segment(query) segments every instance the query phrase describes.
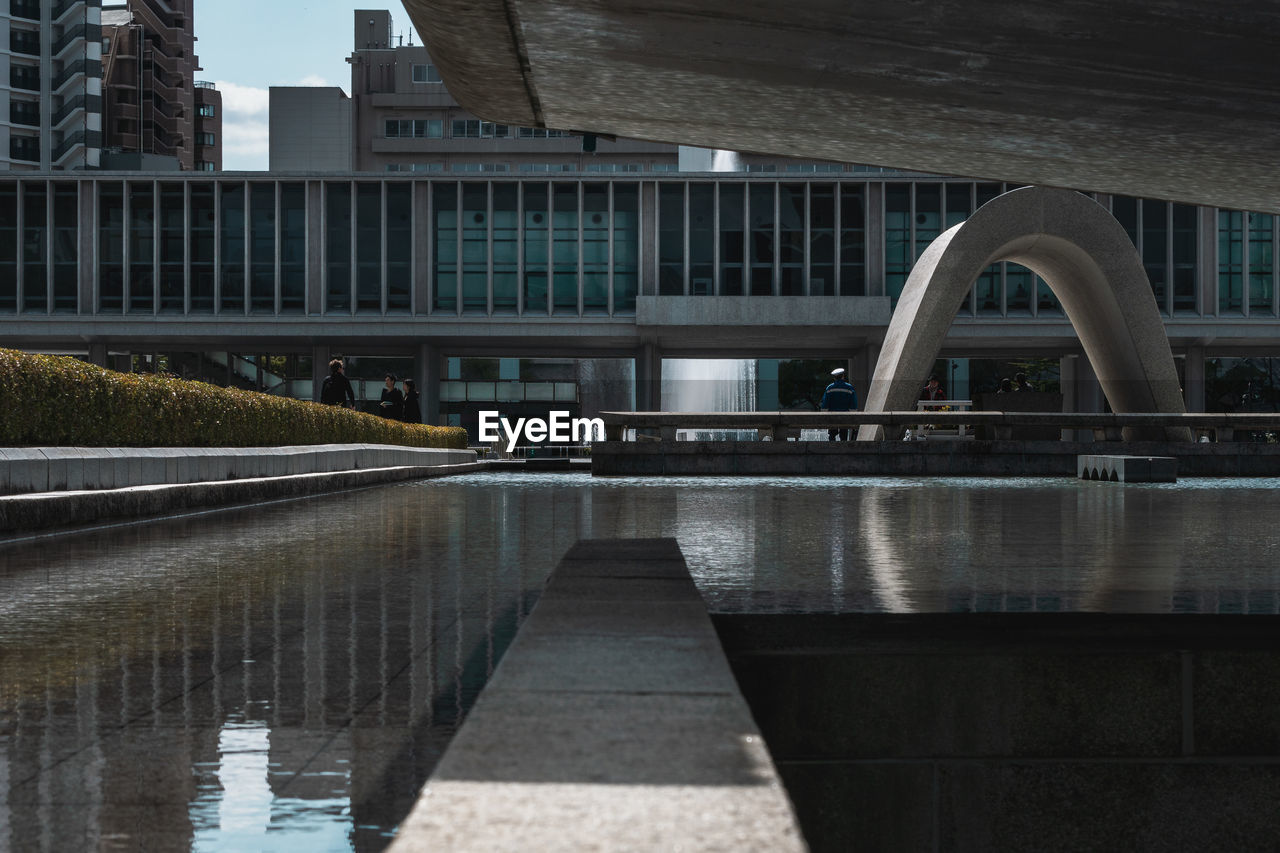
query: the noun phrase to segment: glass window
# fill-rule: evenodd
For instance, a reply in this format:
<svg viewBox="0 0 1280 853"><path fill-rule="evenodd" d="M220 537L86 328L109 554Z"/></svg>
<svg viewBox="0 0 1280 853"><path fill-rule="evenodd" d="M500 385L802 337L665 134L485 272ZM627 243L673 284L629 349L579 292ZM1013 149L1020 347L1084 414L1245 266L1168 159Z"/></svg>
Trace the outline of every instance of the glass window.
<svg viewBox="0 0 1280 853"><path fill-rule="evenodd" d="M1244 234L1243 229L1244 213L1240 211L1220 210L1218 215L1219 267L1219 313L1226 315L1243 315L1243 257Z"/></svg>
<svg viewBox="0 0 1280 853"><path fill-rule="evenodd" d="M388 313L408 314L411 308L413 235L412 222L412 184L396 182L386 185L387 301Z"/></svg>
<svg viewBox="0 0 1280 853"><path fill-rule="evenodd" d="M412 67L412 78L414 83L433 83L437 84L443 82L437 67L431 64L414 64Z"/></svg>
<svg viewBox="0 0 1280 853"><path fill-rule="evenodd" d="M122 186L115 182L99 184L98 286L99 312L119 312L123 311L124 251L125 229Z"/></svg>
<svg viewBox="0 0 1280 853"><path fill-rule="evenodd" d="M23 188L23 300L22 311L32 313L47 313L49 309L48 296L48 225L47 221L48 203L46 188L43 184L28 183Z"/></svg>
<svg viewBox="0 0 1280 853"><path fill-rule="evenodd" d="M547 314L548 277L549 213L547 184L526 183L521 185L523 194L524 242L524 313Z"/></svg>
<svg viewBox="0 0 1280 853"><path fill-rule="evenodd" d="M659 215L658 230L659 240L658 295L683 295L685 291L684 284L684 241L685 185L678 183L664 183L659 185Z"/></svg>
<svg viewBox="0 0 1280 853"><path fill-rule="evenodd" d="M216 236L216 228L214 204L214 184L193 184L190 193L190 310L194 313L209 313L213 312L214 288L214 247Z"/></svg>
<svg viewBox="0 0 1280 853"><path fill-rule="evenodd" d="M518 186L512 183L493 184L493 300L495 312L514 313L517 307L519 244Z"/></svg>
<svg viewBox="0 0 1280 853"><path fill-rule="evenodd" d="M805 225L805 184L781 184L778 189L779 199L780 273L780 293L785 296L804 295Z"/></svg>
<svg viewBox="0 0 1280 853"><path fill-rule="evenodd" d="M281 312L288 314L302 314L305 309L306 275L306 189L303 183L283 183L280 189L280 286Z"/></svg>
<svg viewBox="0 0 1280 853"><path fill-rule="evenodd" d="M15 182L0 186L0 313L10 314L16 312L17 304L17 254L19 241L17 231L18 218L17 213L17 190Z"/></svg>
<svg viewBox="0 0 1280 853"><path fill-rule="evenodd" d="M614 197L613 236L613 267L614 313L634 313L638 281L638 243L639 239L638 184L614 183L612 187Z"/></svg>
<svg viewBox="0 0 1280 853"><path fill-rule="evenodd" d="M199 117L212 118L216 116L214 104L200 104L197 109Z"/></svg>
<svg viewBox="0 0 1280 853"><path fill-rule="evenodd" d="M246 234L245 184L241 183L223 183L221 187L221 250L220 263L221 269L220 312L239 314L245 311L246 257Z"/></svg>
<svg viewBox="0 0 1280 853"><path fill-rule="evenodd" d="M913 260L911 246L911 187L907 184L885 184L885 233L886 255L885 264L886 292L896 304L911 268Z"/></svg>
<svg viewBox="0 0 1280 853"><path fill-rule="evenodd" d="M716 234L714 224L715 185L707 183L696 183L689 186L689 250L690 256L689 295L714 295L714 255Z"/></svg>
<svg viewBox="0 0 1280 853"><path fill-rule="evenodd" d="M488 250L489 242L488 183L469 183L463 185L463 213L462 218L463 240L463 309L465 313L488 313Z"/></svg>
<svg viewBox="0 0 1280 853"><path fill-rule="evenodd" d="M582 247L583 291L584 313L607 313L608 309L609 222L608 207L608 185L601 183L588 183L583 185L583 242Z"/></svg>
<svg viewBox="0 0 1280 853"><path fill-rule="evenodd" d="M1154 200L1143 200L1141 204L1142 218L1142 234L1141 251L1143 262L1153 290L1159 310L1163 313L1168 313L1168 293L1169 289L1167 252L1168 248L1168 202Z"/></svg>
<svg viewBox="0 0 1280 853"><path fill-rule="evenodd" d="M129 183L129 277L128 282L129 292L128 311L142 313L154 313L154 281L155 217L154 208L155 194L150 183Z"/></svg>
<svg viewBox="0 0 1280 853"><path fill-rule="evenodd" d="M865 184L838 184L840 212L840 295L851 296L861 296L867 293L865 265L866 241L865 218Z"/></svg>
<svg viewBox="0 0 1280 853"><path fill-rule="evenodd" d="M1196 289L1196 273L1198 250L1197 208L1189 205L1172 204L1173 229L1172 243L1174 310L1181 313L1191 312L1199 313Z"/></svg>
<svg viewBox="0 0 1280 853"><path fill-rule="evenodd" d="M743 264L745 247L744 234L744 201L746 184L719 183L717 187L719 199L720 281L720 295L743 295Z"/></svg>
<svg viewBox="0 0 1280 853"><path fill-rule="evenodd" d="M919 259L924 252L941 233L942 213L942 184L921 183L915 185L915 236L913 262Z"/></svg>
<svg viewBox="0 0 1280 853"><path fill-rule="evenodd" d="M276 217L276 188L274 183L251 183L250 202L250 258L251 270L250 293L252 313L271 314L275 313Z"/></svg>
<svg viewBox="0 0 1280 853"><path fill-rule="evenodd" d="M771 183L749 185L749 215L751 226L749 248L749 291L751 295L773 295L773 276L775 223L774 210L776 185Z"/></svg>
<svg viewBox="0 0 1280 853"><path fill-rule="evenodd" d="M456 311L457 305L458 224L457 183L435 183L433 187L433 202L435 225L435 255L433 285L434 295L434 310L452 312Z"/></svg>
<svg viewBox="0 0 1280 853"><path fill-rule="evenodd" d="M579 237L579 212L578 185L571 183L559 183L554 185L553 194L553 313L576 314L578 309Z"/></svg>
<svg viewBox="0 0 1280 853"><path fill-rule="evenodd" d="M357 299L356 308L358 313L382 313L381 281L382 274L382 185L377 183L362 183L357 185L356 216L356 295Z"/></svg>
<svg viewBox="0 0 1280 853"><path fill-rule="evenodd" d="M1274 312L1273 296L1273 216L1268 214L1252 212L1245 215L1248 226L1249 285L1250 315L1270 315Z"/></svg>
<svg viewBox="0 0 1280 853"><path fill-rule="evenodd" d="M186 233L184 188L182 184L166 183L160 186L160 311L167 313L183 313L185 309L184 279L185 275L184 243Z"/></svg>
<svg viewBox="0 0 1280 853"><path fill-rule="evenodd" d="M1020 265L1012 263L1005 263L1006 313L1030 314L1030 310L1032 294L1035 287L1034 274L1026 268Z"/></svg>
<svg viewBox="0 0 1280 853"><path fill-rule="evenodd" d="M350 183L328 183L325 187L326 198L325 205L326 298L325 309L326 313L351 313L352 273L352 196Z"/></svg>
<svg viewBox="0 0 1280 853"><path fill-rule="evenodd" d="M809 189L810 200L809 285L809 295L826 296L835 294L834 262L835 240L835 189L833 184L812 184Z"/></svg>
<svg viewBox="0 0 1280 853"><path fill-rule="evenodd" d="M53 252L54 273L53 290L53 311L63 313L76 313L78 305L78 212L78 186L74 184L56 184L54 194L54 219Z"/></svg>

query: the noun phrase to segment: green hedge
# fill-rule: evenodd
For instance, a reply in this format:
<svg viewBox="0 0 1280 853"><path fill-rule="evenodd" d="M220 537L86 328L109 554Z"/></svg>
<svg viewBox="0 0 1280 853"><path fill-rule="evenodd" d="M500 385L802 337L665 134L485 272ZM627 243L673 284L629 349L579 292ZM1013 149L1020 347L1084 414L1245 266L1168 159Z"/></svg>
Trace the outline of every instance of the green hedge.
<svg viewBox="0 0 1280 853"><path fill-rule="evenodd" d="M70 357L44 356L0 348L0 446L160 447L165 446L206 447L278 446L329 443L372 443L405 446L465 449L468 443L465 429L402 423L347 409L161 376L121 373L100 368Z"/></svg>

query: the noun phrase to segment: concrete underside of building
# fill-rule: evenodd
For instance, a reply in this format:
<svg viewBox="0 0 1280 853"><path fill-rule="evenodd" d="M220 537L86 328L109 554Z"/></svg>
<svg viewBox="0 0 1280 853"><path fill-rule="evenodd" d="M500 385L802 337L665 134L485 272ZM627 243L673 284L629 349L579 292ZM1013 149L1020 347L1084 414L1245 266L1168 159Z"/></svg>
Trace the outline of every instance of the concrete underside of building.
<svg viewBox="0 0 1280 853"><path fill-rule="evenodd" d="M784 154L1257 210L1280 211L1272 141L1280 130L1280 72L1270 35L1280 27L1280 10L1260 4L1189 4L1175 0L1032 0L1015 8L1001 2L880 4L809 0L785 4L715 4L700 0L634 3L404 0L451 92L468 109L487 120L752 152Z"/></svg>

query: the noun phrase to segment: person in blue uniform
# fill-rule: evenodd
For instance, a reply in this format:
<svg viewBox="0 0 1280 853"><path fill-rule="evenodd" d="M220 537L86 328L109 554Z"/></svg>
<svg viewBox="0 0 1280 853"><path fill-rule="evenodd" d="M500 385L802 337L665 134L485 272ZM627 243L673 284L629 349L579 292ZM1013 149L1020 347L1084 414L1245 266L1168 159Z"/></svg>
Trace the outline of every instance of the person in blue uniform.
<svg viewBox="0 0 1280 853"><path fill-rule="evenodd" d="M845 380L845 368L836 368L830 373L835 379L826 388L819 407L822 411L841 412L855 411L857 407L857 397L856 392L851 384ZM848 440L850 430L846 428L828 429L829 441L843 441Z"/></svg>

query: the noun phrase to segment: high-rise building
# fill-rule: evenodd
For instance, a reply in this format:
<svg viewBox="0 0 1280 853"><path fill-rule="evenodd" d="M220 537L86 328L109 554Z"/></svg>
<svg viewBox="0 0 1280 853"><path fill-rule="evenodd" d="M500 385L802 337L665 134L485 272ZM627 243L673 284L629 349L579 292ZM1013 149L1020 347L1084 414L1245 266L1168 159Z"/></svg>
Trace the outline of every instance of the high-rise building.
<svg viewBox="0 0 1280 853"><path fill-rule="evenodd" d="M102 119L102 53L100 0L9 0L0 7L0 43L8 46L7 52L0 51L0 170L59 170L93 168L100 166Z"/></svg>
<svg viewBox="0 0 1280 853"><path fill-rule="evenodd" d="M196 115L195 120L195 171L221 171L223 167L222 106L221 94L212 82L204 81L196 81L194 90Z"/></svg>
<svg viewBox="0 0 1280 853"><path fill-rule="evenodd" d="M394 34L392 15L386 10L356 9L354 16L350 101L328 96L318 102L316 94L305 87L284 87L271 89L271 170L352 170L362 172L536 173L541 172L629 172L674 171L677 166L677 146L623 139L596 139L557 129L509 126L484 121L463 109L448 92L426 48ZM347 161L338 164L328 144L319 152L313 135L316 124L330 129L325 140L332 141L343 122L349 122L351 143Z"/></svg>
<svg viewBox="0 0 1280 853"><path fill-rule="evenodd" d="M103 71L106 96L103 108L105 147L117 153L175 157L181 170L196 169L194 72L200 69L194 51L192 0L131 0L123 4L112 4L102 9Z"/></svg>

